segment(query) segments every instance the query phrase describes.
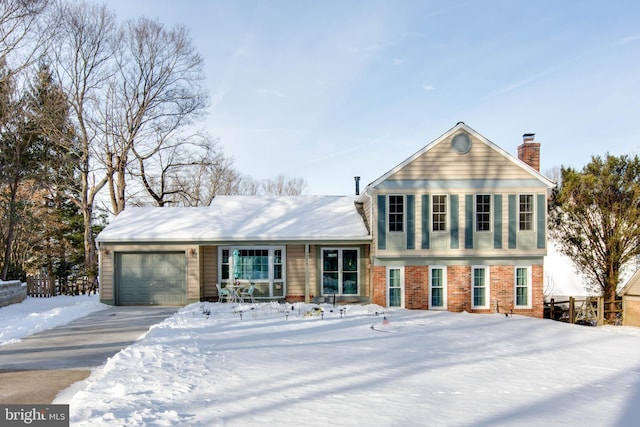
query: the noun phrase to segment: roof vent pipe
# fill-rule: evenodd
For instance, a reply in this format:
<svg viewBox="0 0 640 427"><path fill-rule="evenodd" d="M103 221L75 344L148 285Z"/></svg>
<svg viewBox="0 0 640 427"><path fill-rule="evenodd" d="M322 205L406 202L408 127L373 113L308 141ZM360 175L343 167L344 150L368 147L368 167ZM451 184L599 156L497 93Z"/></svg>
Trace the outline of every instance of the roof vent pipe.
<svg viewBox="0 0 640 427"><path fill-rule="evenodd" d="M356 176L354 177L355 183L355 194L356 196L360 194L359 184L360 178L360 176Z"/></svg>

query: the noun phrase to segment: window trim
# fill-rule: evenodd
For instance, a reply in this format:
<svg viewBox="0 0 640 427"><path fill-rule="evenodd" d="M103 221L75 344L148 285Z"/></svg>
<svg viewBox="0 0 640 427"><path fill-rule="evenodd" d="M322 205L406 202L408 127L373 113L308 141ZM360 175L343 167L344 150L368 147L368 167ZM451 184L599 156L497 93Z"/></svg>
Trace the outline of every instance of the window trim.
<svg viewBox="0 0 640 427"><path fill-rule="evenodd" d="M404 266L386 266L386 287L385 291L386 295L386 307L391 308L405 308L405 270ZM390 293L391 286L390 285L390 270L399 270L399 276L400 286L398 287L400 290L400 306L391 306Z"/></svg>
<svg viewBox="0 0 640 427"><path fill-rule="evenodd" d="M430 228L433 233L448 233L449 226L449 222L448 199L448 194L431 194L431 209ZM444 215L444 230L434 230L435 218L433 217L437 214L440 215ZM436 205L434 199L436 197L444 197L442 205L444 208L444 212L436 212L435 207Z"/></svg>
<svg viewBox="0 0 640 427"><path fill-rule="evenodd" d="M406 199L405 195L399 194L388 194L387 197L387 202L388 206L387 211L387 231L390 233L404 233L406 230ZM402 219L400 222L401 230L391 230L391 226L392 222L391 219L392 215L400 215ZM391 199L392 197L401 199L401 205L402 211L398 213L399 212L392 212L392 206L397 206L397 204L392 204ZM393 220L393 224L398 224L398 221Z"/></svg>
<svg viewBox="0 0 640 427"><path fill-rule="evenodd" d="M447 297L447 269L446 265L434 265L429 267L429 274L428 278L429 282L428 297L428 306L429 310L448 310ZM442 302L442 306L433 306L432 303L433 274L433 270L442 270L443 276L442 291L443 289Z"/></svg>
<svg viewBox="0 0 640 427"><path fill-rule="evenodd" d="M332 293L328 294L324 293L324 250L338 250L338 291L335 295L340 296L359 296L361 292L361 280L360 273L361 275L360 262L360 247L320 247L320 284L319 282L320 290L320 295L325 296L331 296L335 294ZM357 281L356 286L356 294L344 294L343 283L343 274L345 271L343 267L343 250L355 250L357 259L355 272Z"/></svg>
<svg viewBox="0 0 640 427"><path fill-rule="evenodd" d="M531 233L536 233L536 199L534 193L519 193L517 196L517 220L518 232ZM522 229L523 222L521 216L524 213L521 210L521 196L529 196L531 199L531 211L526 213L530 213L531 217L531 229Z"/></svg>
<svg viewBox="0 0 640 427"><path fill-rule="evenodd" d="M475 265L471 267L471 303L472 309L490 309L490 267L485 265ZM475 299L475 289L480 287L475 287L476 270L481 269L485 271L485 280L483 288L485 289L485 305L475 305L474 301Z"/></svg>
<svg viewBox="0 0 640 427"><path fill-rule="evenodd" d="M474 195L474 231L477 233L488 233L492 232L492 218L493 210L492 195L488 193L478 193ZM489 208L488 212L478 213L478 197L483 196L488 197L488 204ZM485 230L479 230L478 228L479 222L478 217L480 214L487 215L487 220L486 222L489 227Z"/></svg>
<svg viewBox="0 0 640 427"><path fill-rule="evenodd" d="M521 309L528 309L532 308L532 266L522 266L516 265L514 268L514 308ZM518 285L517 279L518 279L518 269L525 269L527 272L526 278L527 282L527 304L519 305L517 297Z"/></svg>
<svg viewBox="0 0 640 427"><path fill-rule="evenodd" d="M249 280L253 283L268 283L269 293L268 297L256 297L256 299L260 298L271 299L279 299L286 298L287 294L286 261L286 245L226 245L224 246L218 246L217 255L218 253L217 264L217 281L222 285L230 282L233 270L233 252L235 249L242 250L268 250L268 279L263 279ZM275 272L274 263L276 250L281 250L281 261L282 279L275 279ZM223 265L227 265L229 270L228 273L229 277L224 280L222 272ZM280 284L282 285L282 296L275 296L275 287ZM223 264L223 251L228 250L228 263Z"/></svg>

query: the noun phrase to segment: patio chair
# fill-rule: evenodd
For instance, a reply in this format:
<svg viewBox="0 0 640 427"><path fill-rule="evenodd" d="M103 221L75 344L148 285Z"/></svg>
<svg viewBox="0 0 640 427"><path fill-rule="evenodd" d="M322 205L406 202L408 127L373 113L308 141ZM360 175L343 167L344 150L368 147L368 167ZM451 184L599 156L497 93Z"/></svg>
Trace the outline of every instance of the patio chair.
<svg viewBox="0 0 640 427"><path fill-rule="evenodd" d="M222 288L221 284L217 283L216 284L216 285L218 293L218 298L219 302L222 302L223 298L226 298L227 302L229 302L231 295L230 290L226 288Z"/></svg>
<svg viewBox="0 0 640 427"><path fill-rule="evenodd" d="M244 302L245 298L249 298L253 304L255 301L253 295L255 288L255 284L251 284L248 288L244 288L239 292L239 296L242 302Z"/></svg>

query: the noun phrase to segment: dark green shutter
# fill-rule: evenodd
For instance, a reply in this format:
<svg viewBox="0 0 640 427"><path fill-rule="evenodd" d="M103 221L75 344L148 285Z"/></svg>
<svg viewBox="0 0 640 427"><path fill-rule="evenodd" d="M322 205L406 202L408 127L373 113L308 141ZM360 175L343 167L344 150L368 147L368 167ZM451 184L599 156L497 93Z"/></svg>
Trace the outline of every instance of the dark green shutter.
<svg viewBox="0 0 640 427"><path fill-rule="evenodd" d="M502 195L496 194L494 197L494 249L502 249Z"/></svg>
<svg viewBox="0 0 640 427"><path fill-rule="evenodd" d="M458 195L450 195L450 217L451 221L450 228L450 249L459 249L459 197Z"/></svg>
<svg viewBox="0 0 640 427"><path fill-rule="evenodd" d="M415 195L406 195L407 211L407 220L406 249L415 249Z"/></svg>
<svg viewBox="0 0 640 427"><path fill-rule="evenodd" d="M378 203L378 249L382 250L386 249L386 195L378 195L377 199Z"/></svg>
<svg viewBox="0 0 640 427"><path fill-rule="evenodd" d="M422 208L421 212L422 232L422 240L421 249L430 249L430 236L429 232L430 222L430 195L422 195Z"/></svg>
<svg viewBox="0 0 640 427"><path fill-rule="evenodd" d="M473 226L473 195L465 195L465 249L473 249L473 235L474 231Z"/></svg>
<svg viewBox="0 0 640 427"><path fill-rule="evenodd" d="M509 249L515 249L517 246L517 225L518 221L517 214L517 204L516 195L510 194L508 197L508 211L509 216L508 223L508 243Z"/></svg>
<svg viewBox="0 0 640 427"><path fill-rule="evenodd" d="M545 220L546 207L545 205L546 199L544 194L538 194L537 197L537 248L541 249L545 248L546 221Z"/></svg>

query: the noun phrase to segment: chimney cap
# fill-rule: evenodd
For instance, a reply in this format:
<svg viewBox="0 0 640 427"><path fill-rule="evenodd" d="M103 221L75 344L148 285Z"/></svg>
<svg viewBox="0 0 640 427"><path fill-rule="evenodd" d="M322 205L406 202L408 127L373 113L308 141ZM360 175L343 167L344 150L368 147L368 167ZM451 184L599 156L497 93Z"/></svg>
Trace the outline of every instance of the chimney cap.
<svg viewBox="0 0 640 427"><path fill-rule="evenodd" d="M524 134L523 135L523 140L526 141L533 141L535 137L535 133L526 133Z"/></svg>

